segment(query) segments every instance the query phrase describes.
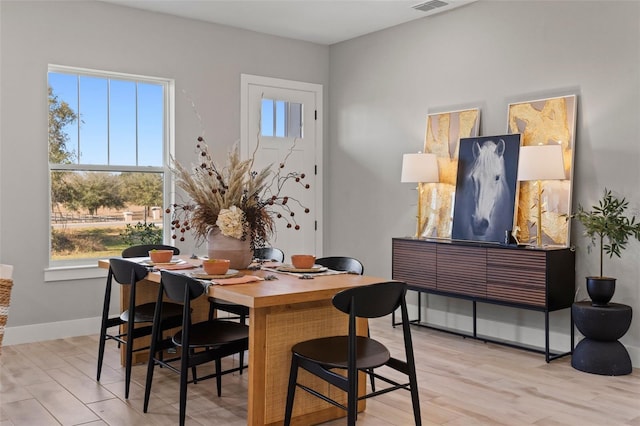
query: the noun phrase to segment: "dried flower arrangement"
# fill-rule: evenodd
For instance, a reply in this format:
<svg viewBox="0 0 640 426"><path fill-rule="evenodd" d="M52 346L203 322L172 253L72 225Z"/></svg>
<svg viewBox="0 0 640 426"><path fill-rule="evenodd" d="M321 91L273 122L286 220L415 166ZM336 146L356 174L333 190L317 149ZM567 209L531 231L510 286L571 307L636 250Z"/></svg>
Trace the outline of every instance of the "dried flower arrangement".
<svg viewBox="0 0 640 426"><path fill-rule="evenodd" d="M301 204L297 199L281 195L286 183L291 182L308 189L311 185L304 183L305 174L296 172L283 173L286 161L291 153L293 147L274 172L271 165L258 172L252 171L255 153L249 160L241 160L237 145L230 150L227 164L222 168L218 166L210 154L207 145L202 137L198 137L196 148L198 163L193 165L193 169L186 168L174 160L172 170L176 179L176 185L183 190L192 199L187 202L174 204L165 211L172 214L172 238L184 241L184 233L192 231L198 240L203 240L214 226L219 227L223 235L243 240L250 239L252 249L265 246L275 230L275 220L280 219L285 220L287 228L300 229L292 205L309 214L309 209Z"/></svg>

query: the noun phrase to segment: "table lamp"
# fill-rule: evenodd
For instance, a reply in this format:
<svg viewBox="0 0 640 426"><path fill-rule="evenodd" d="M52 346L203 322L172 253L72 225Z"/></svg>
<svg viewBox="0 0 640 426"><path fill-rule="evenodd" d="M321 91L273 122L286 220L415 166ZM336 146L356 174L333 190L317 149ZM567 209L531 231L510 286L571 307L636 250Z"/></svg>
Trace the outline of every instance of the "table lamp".
<svg viewBox="0 0 640 426"><path fill-rule="evenodd" d="M418 194L417 225L415 238L419 238L422 228L422 205L423 183L433 183L439 181L439 175L437 157L435 154L425 153L411 153L403 155L401 182L406 183L419 183L417 188Z"/></svg>
<svg viewBox="0 0 640 426"><path fill-rule="evenodd" d="M517 181L536 181L537 189L537 218L536 226L537 230L536 247L542 247L542 180L562 180L566 179L563 161L563 154L561 145L537 145L535 146L521 146L519 151L518 174Z"/></svg>

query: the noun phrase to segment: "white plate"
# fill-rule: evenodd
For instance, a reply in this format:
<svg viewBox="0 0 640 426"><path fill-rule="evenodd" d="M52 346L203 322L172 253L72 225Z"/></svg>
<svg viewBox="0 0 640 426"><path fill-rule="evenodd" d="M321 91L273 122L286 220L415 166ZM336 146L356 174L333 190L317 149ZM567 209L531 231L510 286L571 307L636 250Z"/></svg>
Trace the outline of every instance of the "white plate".
<svg viewBox="0 0 640 426"><path fill-rule="evenodd" d="M328 268L323 266L315 266L311 268L296 268L291 265L283 265L276 268L276 269L283 272L304 273L316 273L323 272L328 270Z"/></svg>
<svg viewBox="0 0 640 426"><path fill-rule="evenodd" d="M226 274L218 275L213 275L202 272L195 272L190 275L194 278L201 279L221 279L234 277L238 275L240 271L233 269L229 269Z"/></svg>
<svg viewBox="0 0 640 426"><path fill-rule="evenodd" d="M150 260L146 260L140 263L150 266L158 266L173 265L184 262L183 260L179 259L175 260L171 260L170 262L158 263L153 262Z"/></svg>

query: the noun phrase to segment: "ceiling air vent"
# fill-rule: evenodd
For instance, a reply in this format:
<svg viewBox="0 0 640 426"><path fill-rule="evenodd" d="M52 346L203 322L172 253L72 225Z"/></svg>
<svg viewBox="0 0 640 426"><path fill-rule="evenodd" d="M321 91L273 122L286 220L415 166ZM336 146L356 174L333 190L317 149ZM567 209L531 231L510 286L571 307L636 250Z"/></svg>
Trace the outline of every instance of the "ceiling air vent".
<svg viewBox="0 0 640 426"><path fill-rule="evenodd" d="M449 5L446 2L438 0L431 0L411 7L414 8L412 9L419 10L424 12L428 12L433 10L434 9Z"/></svg>

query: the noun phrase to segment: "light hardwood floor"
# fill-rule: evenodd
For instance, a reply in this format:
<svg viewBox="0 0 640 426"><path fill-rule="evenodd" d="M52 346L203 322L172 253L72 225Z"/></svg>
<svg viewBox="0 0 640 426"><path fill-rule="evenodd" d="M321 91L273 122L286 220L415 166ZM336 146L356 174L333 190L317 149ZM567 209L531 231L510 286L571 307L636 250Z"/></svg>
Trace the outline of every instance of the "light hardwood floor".
<svg viewBox="0 0 640 426"><path fill-rule="evenodd" d="M417 364L423 425L469 426L474 425L535 425L546 426L569 425L591 426L614 425L640 425L640 370L635 368L631 375L611 377L583 373L571 368L569 356L546 364L543 355L468 339L432 330L414 328L412 333ZM108 343L101 383L95 382L97 335L5 347L0 358L0 426L19 425L39 426L54 425L175 425L178 418L178 384L176 375L165 370L156 369L149 413L142 413L146 365L138 365L133 368L132 387L129 400L124 400L124 372L119 363L119 351L113 342ZM247 375L224 375L222 398L215 397L215 382L211 380L188 386L187 425L245 425L246 419ZM366 412L358 416L358 426L413 425L409 392L397 391L369 400ZM392 329L388 317L371 322L371 334L386 343L394 354L401 354L401 329ZM346 420L335 420L328 425L344 425Z"/></svg>

